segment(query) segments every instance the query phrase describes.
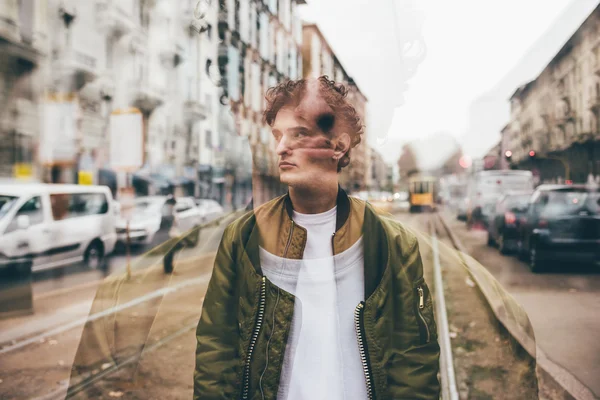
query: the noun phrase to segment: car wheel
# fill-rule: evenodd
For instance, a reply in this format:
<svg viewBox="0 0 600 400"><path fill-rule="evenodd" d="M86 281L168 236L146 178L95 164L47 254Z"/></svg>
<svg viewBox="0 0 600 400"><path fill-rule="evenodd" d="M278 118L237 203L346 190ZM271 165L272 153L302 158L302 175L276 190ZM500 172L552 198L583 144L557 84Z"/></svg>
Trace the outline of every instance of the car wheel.
<svg viewBox="0 0 600 400"><path fill-rule="evenodd" d="M540 264L539 255L539 250L537 245L535 241L530 242L529 253L529 265L531 272L536 273L541 272L542 268Z"/></svg>
<svg viewBox="0 0 600 400"><path fill-rule="evenodd" d="M87 248L84 254L84 262L87 268L92 269L102 269L104 262L104 252L102 243L97 240L93 240Z"/></svg>

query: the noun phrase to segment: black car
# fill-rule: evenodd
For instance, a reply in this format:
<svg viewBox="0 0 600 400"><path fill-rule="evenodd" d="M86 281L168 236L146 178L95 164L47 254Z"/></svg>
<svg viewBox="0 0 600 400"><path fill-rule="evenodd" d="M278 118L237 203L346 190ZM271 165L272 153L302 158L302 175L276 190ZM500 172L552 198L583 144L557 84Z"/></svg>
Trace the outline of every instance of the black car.
<svg viewBox="0 0 600 400"><path fill-rule="evenodd" d="M488 245L492 246L496 244L503 255L518 250L520 241L519 226L521 219L526 215L528 203L532 195L532 191L516 191L514 192L508 192L499 199L489 217L487 226L488 236Z"/></svg>
<svg viewBox="0 0 600 400"><path fill-rule="evenodd" d="M600 264L600 191L597 186L571 185L541 185L535 192L531 198L525 218L522 224L522 253L527 257L532 272L542 271L545 262L557 261L566 266L576 263Z"/></svg>

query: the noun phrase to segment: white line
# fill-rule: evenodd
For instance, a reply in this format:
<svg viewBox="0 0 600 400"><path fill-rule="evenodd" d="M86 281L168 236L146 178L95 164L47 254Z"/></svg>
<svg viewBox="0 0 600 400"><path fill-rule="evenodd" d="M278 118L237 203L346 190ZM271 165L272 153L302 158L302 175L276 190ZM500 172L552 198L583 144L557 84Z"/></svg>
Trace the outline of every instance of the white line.
<svg viewBox="0 0 600 400"><path fill-rule="evenodd" d="M438 334L440 341L440 369L442 381L442 399L459 400L454 369L453 358L450 338L449 333L448 321L443 288L443 282L439 257L438 241L433 228L431 233L434 267L434 282L436 297L436 304L438 320Z"/></svg>
<svg viewBox="0 0 600 400"><path fill-rule="evenodd" d="M171 293L188 286L205 282L211 273L205 273L203 276L185 281L172 287L163 288L150 293L123 304L89 316L78 319L67 324L50 330L30 338L0 349L0 354L4 354L38 342L43 339L59 334L84 324L89 321L93 321L98 319L118 312L158 297Z"/></svg>

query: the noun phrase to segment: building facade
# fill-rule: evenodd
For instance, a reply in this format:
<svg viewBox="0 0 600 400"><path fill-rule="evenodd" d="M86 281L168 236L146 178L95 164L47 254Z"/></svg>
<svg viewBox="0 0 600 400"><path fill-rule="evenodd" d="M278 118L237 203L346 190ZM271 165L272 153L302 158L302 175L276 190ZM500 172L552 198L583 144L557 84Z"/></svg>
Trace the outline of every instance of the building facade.
<svg viewBox="0 0 600 400"><path fill-rule="evenodd" d="M218 32L220 42L218 52L218 63L221 80L223 114L231 117L223 119L224 124L235 127L221 132L229 132L220 139L229 146L225 151L228 156L224 166L228 192L232 193L232 203L242 204L249 199L248 184L240 191L237 187L239 179L247 183L251 172L255 206L261 204L286 190L280 183L274 142L268 126L261 121L266 104L264 96L267 89L286 79L296 79L302 76L302 57L301 53L302 25L297 8L306 2L302 0L221 0L219 5Z"/></svg>
<svg viewBox="0 0 600 400"><path fill-rule="evenodd" d="M28 1L7 0L0 3L0 82L0 177L19 176L26 179L30 178L38 173L34 162L37 151L37 140L39 136L40 124L38 99L41 94L41 66L49 53L47 16L48 5L46 0Z"/></svg>
<svg viewBox="0 0 600 400"><path fill-rule="evenodd" d="M367 188L368 190L379 191L386 190L391 191L390 184L390 168L385 162L382 155L374 149L372 147L370 150L370 156L371 160L370 165L371 167L369 172L370 174L370 180L369 185Z"/></svg>
<svg viewBox="0 0 600 400"><path fill-rule="evenodd" d="M134 131L141 131L142 144L131 152L141 154L141 162L130 168L141 194L152 194L171 186L186 186L186 194L198 194L197 180L199 165L215 162L211 145L207 151L205 144L215 142L206 138L207 132L216 136L218 85L206 73L209 62L216 65L217 45L216 31L218 6L207 2L207 16L200 25L194 13L198 0L97 0L86 2L71 0L14 0L1 3L3 45L7 51L14 49L11 61L3 59L3 102L17 111L6 112L4 133L14 138L12 145L3 147L1 175L5 177L29 178L50 182L79 182L108 184L114 189L118 180L111 154L111 137L120 139ZM122 125L123 115L140 115L137 125ZM15 128L15 122L23 121L23 127Z"/></svg>
<svg viewBox="0 0 600 400"><path fill-rule="evenodd" d="M582 183L600 178L600 6L598 6L535 79L518 88L510 98L511 114L509 122L502 132L502 154L510 150L512 167L531 169L544 182L562 182L566 180Z"/></svg>
<svg viewBox="0 0 600 400"><path fill-rule="evenodd" d="M337 82L342 82L349 88L348 99L357 111L365 127L365 131L362 137L361 143L351 150L350 156L351 160L349 165L342 170L340 177L341 186L351 191L367 190L371 176L371 164L370 148L367 142L367 98L360 90L356 82L348 74L317 25L313 24L304 24L303 28L302 51L303 74L304 78L316 78L325 75Z"/></svg>

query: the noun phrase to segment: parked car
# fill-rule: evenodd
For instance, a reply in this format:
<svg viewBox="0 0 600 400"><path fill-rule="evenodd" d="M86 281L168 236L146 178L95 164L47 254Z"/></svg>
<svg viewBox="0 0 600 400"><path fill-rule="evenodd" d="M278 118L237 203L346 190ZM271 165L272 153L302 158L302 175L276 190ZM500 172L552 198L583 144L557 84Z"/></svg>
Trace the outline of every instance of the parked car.
<svg viewBox="0 0 600 400"><path fill-rule="evenodd" d="M494 212L491 216L487 227L488 235L488 246L497 245L501 253L505 254L518 250L520 238L519 231L519 225L521 220L527 211L527 205L532 194L531 190L522 192L510 192L500 197L495 206Z"/></svg>
<svg viewBox="0 0 600 400"><path fill-rule="evenodd" d="M490 217L493 212L496 202L500 196L510 191L520 191L533 190L534 185L533 176L531 171L514 170L494 170L492 171L482 171L477 173L469 182L467 194L467 227L470 228L476 225L481 225L486 228Z"/></svg>
<svg viewBox="0 0 600 400"><path fill-rule="evenodd" d="M530 267L533 272L538 272L544 269L544 263L553 261L562 262L568 265L577 262L600 264L600 193L598 186L574 185L540 185L531 198L521 230L522 240L522 254L526 256Z"/></svg>
<svg viewBox="0 0 600 400"><path fill-rule="evenodd" d="M32 257L34 272L68 265L83 261L90 268L103 268L105 257L113 251L116 241L114 204L110 188L103 186L92 186L57 184L22 183L24 184L0 185L0 264L24 257Z"/></svg>
<svg viewBox="0 0 600 400"><path fill-rule="evenodd" d="M200 210L203 216L203 222L209 222L221 216L224 212L223 208L217 201L210 199L194 199L195 203Z"/></svg>
<svg viewBox="0 0 600 400"><path fill-rule="evenodd" d="M203 215L192 199L188 198L180 198L176 199L170 196L147 196L134 199L134 206L129 223L129 240L132 245L157 245L169 239L169 231L175 223L177 230L183 233L203 223ZM127 220L121 216L117 222L117 232L118 240L121 245L127 243Z"/></svg>

